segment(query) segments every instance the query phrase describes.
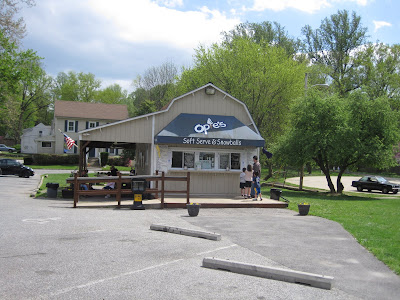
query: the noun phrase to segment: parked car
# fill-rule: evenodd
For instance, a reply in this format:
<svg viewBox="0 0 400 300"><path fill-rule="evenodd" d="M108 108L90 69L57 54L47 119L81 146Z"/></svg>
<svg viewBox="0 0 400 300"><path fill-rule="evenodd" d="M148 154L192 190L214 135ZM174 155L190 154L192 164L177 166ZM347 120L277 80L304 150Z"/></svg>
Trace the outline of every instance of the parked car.
<svg viewBox="0 0 400 300"><path fill-rule="evenodd" d="M11 153L16 151L16 149L11 147L9 147L3 144L0 144L0 152L2 151L9 152Z"/></svg>
<svg viewBox="0 0 400 300"><path fill-rule="evenodd" d="M34 175L34 171L31 168L24 165L15 160L11 159L0 159L0 175L17 175L20 177L30 178L29 177Z"/></svg>
<svg viewBox="0 0 400 300"><path fill-rule="evenodd" d="M377 190L381 191L386 194L390 192L397 194L400 188L399 184L392 183L390 182L386 179L380 176L373 176L369 175L363 177L357 181L352 181L352 186L357 188L358 191L362 191L365 189L369 192L372 190Z"/></svg>

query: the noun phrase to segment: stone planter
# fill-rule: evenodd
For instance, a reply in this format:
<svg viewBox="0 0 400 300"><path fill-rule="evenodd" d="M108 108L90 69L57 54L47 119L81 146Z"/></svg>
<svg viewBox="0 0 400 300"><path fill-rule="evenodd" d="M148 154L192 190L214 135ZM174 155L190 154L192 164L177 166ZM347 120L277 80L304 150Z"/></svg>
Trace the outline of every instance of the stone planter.
<svg viewBox="0 0 400 300"><path fill-rule="evenodd" d="M200 206L202 205L195 203L191 203L186 205L188 212L189 216L193 217L198 215L199 214Z"/></svg>
<svg viewBox="0 0 400 300"><path fill-rule="evenodd" d="M310 205L308 204L298 204L298 206L299 214L303 216L308 215L310 207Z"/></svg>

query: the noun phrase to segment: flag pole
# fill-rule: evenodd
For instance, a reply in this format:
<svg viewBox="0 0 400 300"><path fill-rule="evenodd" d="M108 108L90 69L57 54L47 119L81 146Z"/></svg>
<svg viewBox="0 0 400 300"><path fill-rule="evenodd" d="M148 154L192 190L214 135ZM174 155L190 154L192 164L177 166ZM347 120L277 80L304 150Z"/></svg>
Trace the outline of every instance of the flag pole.
<svg viewBox="0 0 400 300"><path fill-rule="evenodd" d="M74 146L78 149L79 149L78 144L77 146L76 141L75 140L73 146ZM61 133L65 136L66 134L65 133L60 130L62 129L58 129L60 132Z"/></svg>

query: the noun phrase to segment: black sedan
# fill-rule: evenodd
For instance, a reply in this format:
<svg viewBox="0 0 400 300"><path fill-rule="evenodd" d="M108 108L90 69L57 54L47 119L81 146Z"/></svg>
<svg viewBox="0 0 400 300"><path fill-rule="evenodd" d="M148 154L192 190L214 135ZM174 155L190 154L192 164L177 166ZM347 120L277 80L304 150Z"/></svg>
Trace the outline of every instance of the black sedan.
<svg viewBox="0 0 400 300"><path fill-rule="evenodd" d="M397 194L400 188L399 184L392 183L385 179L385 178L378 176L372 176L368 175L363 177L357 181L352 181L352 186L357 188L358 191L362 191L365 189L369 191L373 190L377 190L381 191L386 194L390 192Z"/></svg>
<svg viewBox="0 0 400 300"><path fill-rule="evenodd" d="M25 166L17 161L12 159L0 159L0 175L17 175L20 177L30 178L29 177L34 175L34 171L29 167Z"/></svg>

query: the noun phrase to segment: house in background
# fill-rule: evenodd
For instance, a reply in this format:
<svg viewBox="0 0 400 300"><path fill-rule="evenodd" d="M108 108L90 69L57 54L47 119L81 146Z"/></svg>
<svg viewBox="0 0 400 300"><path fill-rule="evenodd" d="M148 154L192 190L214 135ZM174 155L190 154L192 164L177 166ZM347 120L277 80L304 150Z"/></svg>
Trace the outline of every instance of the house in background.
<svg viewBox="0 0 400 300"><path fill-rule="evenodd" d="M56 100L54 107L54 119L51 127L40 124L32 128L25 129L21 139L21 151L24 153L49 153L58 154L69 153L73 154L77 152L76 146L69 150L65 147L64 137L60 130L64 132L70 137L76 141L78 141L80 131L111 123L117 121L123 120L128 118L127 105L98 103L92 103L73 101L64 101ZM97 157L101 150L94 148L89 152L89 157ZM117 149L106 149L113 154L118 154Z"/></svg>
<svg viewBox="0 0 400 300"><path fill-rule="evenodd" d="M31 128L24 129L21 138L21 153L54 153L54 137L52 134L52 130L51 126L45 125L41 123Z"/></svg>

